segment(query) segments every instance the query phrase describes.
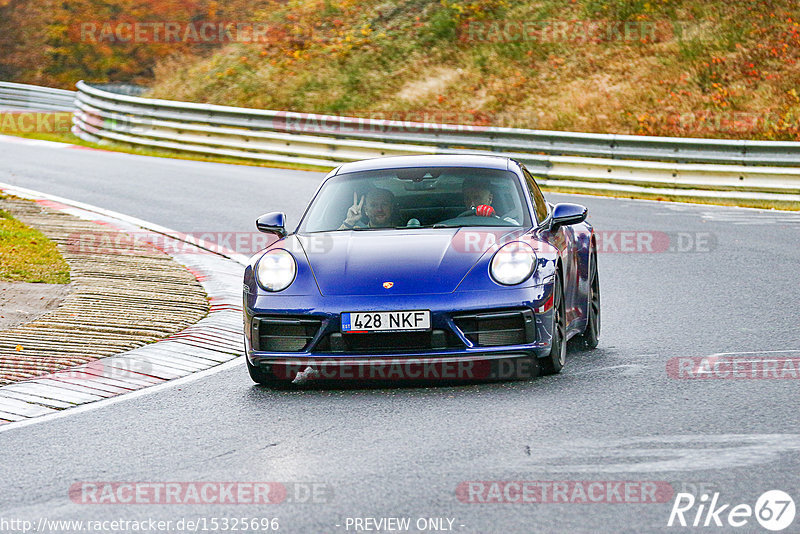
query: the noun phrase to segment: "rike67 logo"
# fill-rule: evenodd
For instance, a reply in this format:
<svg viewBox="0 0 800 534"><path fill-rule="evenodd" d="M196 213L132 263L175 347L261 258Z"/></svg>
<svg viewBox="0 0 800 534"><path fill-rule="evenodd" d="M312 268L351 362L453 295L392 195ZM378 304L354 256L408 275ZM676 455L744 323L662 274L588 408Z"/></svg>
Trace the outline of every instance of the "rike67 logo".
<svg viewBox="0 0 800 534"><path fill-rule="evenodd" d="M669 518L667 526L700 527L742 527L748 524L753 516L762 527L771 531L782 531L793 523L795 516L795 504L791 496L780 490L771 490L762 494L757 500L754 507L744 503L733 506L729 503L722 503L720 499L720 493L716 492L710 497L705 493L698 499L690 493L677 493Z"/></svg>

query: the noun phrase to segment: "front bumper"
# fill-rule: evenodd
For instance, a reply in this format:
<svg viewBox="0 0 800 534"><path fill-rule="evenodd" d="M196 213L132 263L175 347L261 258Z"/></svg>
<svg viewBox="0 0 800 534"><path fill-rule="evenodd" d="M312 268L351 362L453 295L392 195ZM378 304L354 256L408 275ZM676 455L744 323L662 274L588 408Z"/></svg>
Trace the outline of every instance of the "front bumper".
<svg viewBox="0 0 800 534"><path fill-rule="evenodd" d="M552 292L552 283L526 288L504 288L493 291L479 291L434 295L346 297L327 297L283 300L275 295L263 295L245 300L245 335L248 361L254 366L265 368L278 378L293 379L299 374L317 378L367 379L495 379L526 378L535 375L534 358L549 355L553 312L548 306ZM392 347L381 346L387 334L340 334L340 314L345 311L383 311L430 309L433 343L414 344L421 336L417 334L388 334L398 339ZM501 344L505 338L491 331L489 337L477 338L465 324L464 317L502 316L519 312L524 316L526 322L524 336L509 344ZM263 350L264 333L257 330L262 321L279 322L283 318L299 326L290 327L308 337L291 350L274 350L279 344L269 343L271 350ZM373 336L379 343L373 348L370 343L342 343L342 336ZM491 340L491 344L478 342L484 339Z"/></svg>
<svg viewBox="0 0 800 534"><path fill-rule="evenodd" d="M330 380L334 379L349 380L430 380L453 381L525 379L537 376L537 365L527 352L497 352L499 353L446 355L437 356L431 355L417 357L409 356L368 357L312 358L294 358L271 356L256 359L258 366L267 370L276 378L282 380L309 379Z"/></svg>

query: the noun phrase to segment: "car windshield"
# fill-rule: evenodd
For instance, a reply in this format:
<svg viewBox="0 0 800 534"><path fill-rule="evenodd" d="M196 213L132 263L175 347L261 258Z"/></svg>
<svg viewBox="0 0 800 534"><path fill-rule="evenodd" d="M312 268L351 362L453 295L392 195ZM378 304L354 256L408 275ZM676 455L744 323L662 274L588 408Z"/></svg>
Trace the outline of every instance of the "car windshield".
<svg viewBox="0 0 800 534"><path fill-rule="evenodd" d="M377 170L341 174L330 178L321 189L309 208L301 224L300 231L306 233L342 230L355 230L497 226L517 227L530 225L530 217L519 179L511 171L479 168L450 168L432 167Z"/></svg>

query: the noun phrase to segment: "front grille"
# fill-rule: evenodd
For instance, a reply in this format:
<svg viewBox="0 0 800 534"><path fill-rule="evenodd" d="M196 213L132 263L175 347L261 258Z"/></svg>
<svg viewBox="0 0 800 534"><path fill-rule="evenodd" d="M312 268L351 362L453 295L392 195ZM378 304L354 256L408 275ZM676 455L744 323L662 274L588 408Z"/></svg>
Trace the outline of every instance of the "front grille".
<svg viewBox="0 0 800 534"><path fill-rule="evenodd" d="M306 349L321 327L321 320L308 318L278 317L254 317L252 326L253 330L252 337L257 351L280 352L301 352Z"/></svg>
<svg viewBox="0 0 800 534"><path fill-rule="evenodd" d="M325 336L314 348L314 352L351 353L355 354L384 353L397 353L420 352L452 348L464 348L464 344L452 333L444 330L433 330L424 332L399 332L344 334L336 332Z"/></svg>
<svg viewBox="0 0 800 534"><path fill-rule="evenodd" d="M456 325L469 340L476 346L493 346L516 345L530 343L535 340L535 326L533 314L530 309L479 313L460 315L453 318Z"/></svg>

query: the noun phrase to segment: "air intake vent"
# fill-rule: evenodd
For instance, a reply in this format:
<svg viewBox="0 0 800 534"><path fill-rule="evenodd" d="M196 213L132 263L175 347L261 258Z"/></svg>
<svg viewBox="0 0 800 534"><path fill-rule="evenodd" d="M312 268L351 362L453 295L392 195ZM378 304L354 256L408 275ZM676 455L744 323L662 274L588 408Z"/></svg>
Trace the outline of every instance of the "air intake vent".
<svg viewBox="0 0 800 534"><path fill-rule="evenodd" d="M434 330L425 332L382 333L352 334L333 333L324 337L314 348L315 352L349 353L356 354L374 354L426 352L451 348L464 348L464 344L451 332L440 330Z"/></svg>
<svg viewBox="0 0 800 534"><path fill-rule="evenodd" d="M253 321L253 332L252 338L257 344L254 350L270 352L301 352L305 350L319 330L321 325L320 319L281 317L255 317Z"/></svg>
<svg viewBox="0 0 800 534"><path fill-rule="evenodd" d="M529 309L514 311L491 312L462 315L452 318L467 339L477 346L494 346L519 345L533 342L535 338L535 326L533 312Z"/></svg>

